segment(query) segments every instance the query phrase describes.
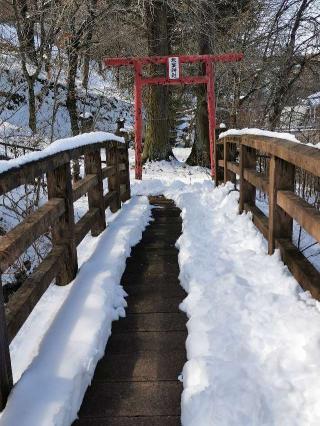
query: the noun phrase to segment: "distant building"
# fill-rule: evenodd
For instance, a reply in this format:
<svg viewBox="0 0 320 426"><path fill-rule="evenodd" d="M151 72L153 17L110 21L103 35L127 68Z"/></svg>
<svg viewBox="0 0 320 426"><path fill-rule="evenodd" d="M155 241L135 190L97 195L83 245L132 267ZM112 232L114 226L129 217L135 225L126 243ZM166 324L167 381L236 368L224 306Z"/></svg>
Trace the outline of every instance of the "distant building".
<svg viewBox="0 0 320 426"><path fill-rule="evenodd" d="M298 129L320 129L320 92L317 92L310 95L305 99L301 99L297 105L292 106L288 106L284 108L281 119L282 127L293 130Z"/></svg>

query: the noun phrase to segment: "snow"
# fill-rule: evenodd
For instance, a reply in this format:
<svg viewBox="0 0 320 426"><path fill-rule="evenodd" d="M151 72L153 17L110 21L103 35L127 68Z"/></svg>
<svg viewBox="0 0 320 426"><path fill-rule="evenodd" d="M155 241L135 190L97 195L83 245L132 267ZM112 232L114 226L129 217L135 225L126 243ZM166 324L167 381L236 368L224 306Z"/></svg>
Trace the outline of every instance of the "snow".
<svg viewBox="0 0 320 426"><path fill-rule="evenodd" d="M83 88L81 71L76 78L77 94L77 105L79 117L82 113L88 112L93 114L95 130L110 132L116 132L116 121L120 115L126 120L126 124L131 125L133 121L133 106L130 94L115 85L113 71L106 71L101 73L99 63L91 61L88 90ZM59 49L53 46L53 66L50 81L47 80L48 76L44 71L40 72L39 78L35 83L35 91L37 99L37 130L36 139L43 142L47 145L54 140L70 136L72 134L70 120L66 106L67 84L67 56ZM14 143L23 143L28 132L30 133L28 122L28 96L27 85L23 76L19 59L16 51L12 50L8 54L0 53L1 72L0 91L0 101L2 106L0 114L0 127L3 122L8 122L18 127L22 136L22 141L19 134L15 134ZM8 29L0 24L0 33L5 35ZM7 93L13 94L8 98Z"/></svg>
<svg viewBox="0 0 320 426"><path fill-rule="evenodd" d="M16 30L14 27L14 26L3 23L1 23L0 26L0 41L3 43L8 43L13 45L16 46L18 45L18 39Z"/></svg>
<svg viewBox="0 0 320 426"><path fill-rule="evenodd" d="M80 117L80 118L84 119L88 119L93 118L93 114L91 112L85 111L87 112L84 112L79 115Z"/></svg>
<svg viewBox="0 0 320 426"><path fill-rule="evenodd" d="M96 143L104 143L108 141L116 141L124 143L124 138L116 136L114 134L106 132L92 132L90 133L84 133L80 135L74 137L61 139L57 140L48 146L44 149L40 151L34 152L29 153L19 157L8 161L0 161L0 173L3 173L26 164L31 163L35 161L40 160L52 155L72 149Z"/></svg>
<svg viewBox="0 0 320 426"><path fill-rule="evenodd" d="M269 131L260 129L252 128L245 128L243 129L230 129L225 132L224 132L219 135L219 139L220 139L226 136L232 136L251 135L269 137L277 138L281 139L285 139L293 142L300 143L300 141L293 135L289 133L277 132Z"/></svg>
<svg viewBox="0 0 320 426"><path fill-rule="evenodd" d="M70 425L75 419L86 389L90 383L97 362L103 356L106 343L111 333L111 322L125 315L126 295L119 283L125 267L125 260L129 256L131 247L139 242L143 230L150 219L151 210L146 197L134 197L124 205L120 211L110 219L108 228L97 239L87 236L80 246L79 258L82 265L76 278L70 285L64 287L50 286L10 346L15 386L9 398L7 405L0 418L0 426L63 426Z"/></svg>
<svg viewBox="0 0 320 426"><path fill-rule="evenodd" d="M161 194L174 200L182 211L182 234L176 243L179 250L180 282L188 294L179 307L187 314L188 337L186 343L187 361L183 368L182 426L316 426L320 424L320 408L318 403L320 395L320 304L302 290L282 262L278 252L271 256L267 255L266 241L253 225L250 214L238 214L238 194L229 183L215 188L208 171L200 167L190 167L183 163L190 150L174 149L176 160L144 164L143 181L132 180L132 198L118 214L110 216L108 229L96 239L87 236L80 247L81 270L71 286L49 288L10 347L16 384L0 420L0 426L13 426L20 424L27 426L68 426L74 420L83 395L92 377L95 365L103 353L105 344L110 334L112 321L125 314L125 294L119 283L131 246L139 241L142 231L150 219L150 207L144 195ZM135 154L130 150L131 162Z"/></svg>
<svg viewBox="0 0 320 426"><path fill-rule="evenodd" d="M313 107L318 107L320 104L320 92L317 92L311 95L307 98L308 103Z"/></svg>
<svg viewBox="0 0 320 426"><path fill-rule="evenodd" d="M266 242L252 223L250 214L238 215L238 196L230 183L216 188L203 170L190 168L176 162L174 175L172 163L147 163L142 182L133 182L133 194L162 194L173 199L182 210L183 232L177 243L179 250L180 282L188 295L179 307L188 315L187 362L183 368L182 421L183 426L274 426L316 426L320 424L320 408L318 402L320 395L320 381L318 372L320 367L320 304L303 291L282 262L278 252L271 256L267 255Z"/></svg>
<svg viewBox="0 0 320 426"><path fill-rule="evenodd" d="M246 128L242 129L230 129L225 132L223 132L219 135L219 139L228 136L233 136L252 135L265 137L269 137L288 140L289 141L301 144L302 142L297 139L294 135L290 133L280 132L276 132L259 129L253 128ZM304 143L304 145L310 146L315 148L320 149L320 143L316 144L308 143Z"/></svg>

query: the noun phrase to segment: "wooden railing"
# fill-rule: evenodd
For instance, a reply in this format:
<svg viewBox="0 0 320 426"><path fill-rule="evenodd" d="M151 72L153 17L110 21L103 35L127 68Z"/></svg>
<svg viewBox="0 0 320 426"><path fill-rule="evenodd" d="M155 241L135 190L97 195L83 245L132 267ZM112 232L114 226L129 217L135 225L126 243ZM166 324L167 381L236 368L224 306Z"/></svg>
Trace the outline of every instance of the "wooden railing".
<svg viewBox="0 0 320 426"><path fill-rule="evenodd" d="M318 209L307 202L297 194L295 181L296 171L299 169L318 178L320 174L320 150L316 148L278 138L249 135L241 136L225 136L218 140L216 146L216 162L217 166L216 183L231 181L236 183L236 174L240 179L240 196L239 207L240 213L244 211L251 211L253 215L253 222L268 241L268 251L271 255L277 247L280 251L282 259L304 290L309 290L313 297L320 300L320 275L318 271L292 242L293 224L293 219L309 234L320 243L320 213ZM256 188L268 195L268 205L269 213L267 217L256 205ZM259 171L257 160L261 156L267 159L265 170Z"/></svg>
<svg viewBox="0 0 320 426"><path fill-rule="evenodd" d="M6 157L6 159L10 159L10 153L13 153L14 157L15 158L20 155L24 155L28 152L33 152L40 151L40 149L34 147L18 144L13 143L13 144L0 141L0 146L4 147L4 157Z"/></svg>
<svg viewBox="0 0 320 426"><path fill-rule="evenodd" d="M1 287L0 295L0 409L4 407L13 384L9 348L9 344L24 323L44 292L53 281L58 285L66 285L75 278L78 268L76 248L90 230L93 237L97 236L106 228L105 211L109 206L113 213L121 207L121 203L130 198L130 186L128 148L126 144L113 141L102 143L94 143L57 153L0 174L0 196L24 184L33 184L36 178L44 176L47 182L48 192L48 201L32 213L21 223L0 238L0 270L2 274L23 254L34 241L46 232L51 232L52 240L52 248L50 252L23 284L17 292L13 294L5 306ZM84 155L85 177L72 185L70 162L79 158ZM89 209L76 224L74 217L74 202L87 193ZM103 194L103 180L108 177L108 193ZM101 150L105 150L106 160L101 160Z"/></svg>

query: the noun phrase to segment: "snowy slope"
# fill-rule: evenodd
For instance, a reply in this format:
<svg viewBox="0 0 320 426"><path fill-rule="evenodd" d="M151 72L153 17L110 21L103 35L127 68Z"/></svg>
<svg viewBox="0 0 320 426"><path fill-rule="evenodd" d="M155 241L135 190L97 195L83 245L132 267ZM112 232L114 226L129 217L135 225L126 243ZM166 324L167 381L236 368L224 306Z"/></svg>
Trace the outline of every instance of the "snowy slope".
<svg viewBox="0 0 320 426"><path fill-rule="evenodd" d="M46 72L41 72L36 82L35 87L37 118L37 139L47 143L59 138L70 137L71 133L70 123L66 105L67 69L67 60L62 50L59 54L54 50L53 55L52 73L49 81ZM76 81L79 114L85 114L89 113L93 115L96 130L114 132L116 128L116 121L120 116L126 120L127 126L132 124L133 110L129 93L118 90L115 84L112 73L108 71L100 72L98 64L92 62L89 78L88 90L83 89L80 72ZM14 143L25 142L30 136L30 131L28 125L28 97L27 86L22 72L18 53L13 50L8 53L0 53L0 69L1 73L0 88L0 140L11 141L11 135L4 131L2 127L15 126ZM9 26L0 24L0 38L11 39L16 43L14 36L15 30Z"/></svg>

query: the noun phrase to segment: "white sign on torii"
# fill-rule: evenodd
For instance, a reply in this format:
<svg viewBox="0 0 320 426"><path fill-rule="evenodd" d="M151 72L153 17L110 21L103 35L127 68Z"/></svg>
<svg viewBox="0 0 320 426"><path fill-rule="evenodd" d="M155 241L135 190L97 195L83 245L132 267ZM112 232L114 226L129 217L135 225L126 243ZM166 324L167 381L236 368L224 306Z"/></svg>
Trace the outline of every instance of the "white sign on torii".
<svg viewBox="0 0 320 426"><path fill-rule="evenodd" d="M179 57L169 57L168 60L169 79L174 80L180 79L179 78Z"/></svg>

